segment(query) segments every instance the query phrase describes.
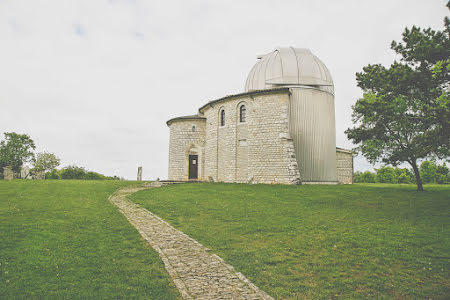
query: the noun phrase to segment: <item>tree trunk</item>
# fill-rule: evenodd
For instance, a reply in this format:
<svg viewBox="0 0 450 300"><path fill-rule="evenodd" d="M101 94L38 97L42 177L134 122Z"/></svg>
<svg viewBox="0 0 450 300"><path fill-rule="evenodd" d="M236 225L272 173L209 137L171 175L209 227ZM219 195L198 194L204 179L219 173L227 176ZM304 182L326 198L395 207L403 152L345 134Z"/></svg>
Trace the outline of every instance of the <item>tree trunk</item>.
<svg viewBox="0 0 450 300"><path fill-rule="evenodd" d="M419 169L418 169L416 160L414 160L411 162L410 163L413 169L416 180L417 190L419 191L423 191L423 187L421 177L420 179L420 174Z"/></svg>

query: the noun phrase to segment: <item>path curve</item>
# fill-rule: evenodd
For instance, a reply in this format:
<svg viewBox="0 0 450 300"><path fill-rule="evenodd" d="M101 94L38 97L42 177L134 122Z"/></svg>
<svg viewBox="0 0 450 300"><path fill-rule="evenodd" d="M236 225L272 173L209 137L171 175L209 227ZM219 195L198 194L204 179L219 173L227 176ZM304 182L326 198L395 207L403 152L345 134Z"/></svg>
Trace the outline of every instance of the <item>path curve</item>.
<svg viewBox="0 0 450 300"><path fill-rule="evenodd" d="M230 265L226 264L224 260L215 254L210 253L208 249L182 232L174 228L162 219L129 200L127 196L144 189L159 187L164 184L157 182L147 185L121 188L108 198L138 231L141 235L159 254L168 272L184 299L274 299L248 280L245 276L238 272Z"/></svg>

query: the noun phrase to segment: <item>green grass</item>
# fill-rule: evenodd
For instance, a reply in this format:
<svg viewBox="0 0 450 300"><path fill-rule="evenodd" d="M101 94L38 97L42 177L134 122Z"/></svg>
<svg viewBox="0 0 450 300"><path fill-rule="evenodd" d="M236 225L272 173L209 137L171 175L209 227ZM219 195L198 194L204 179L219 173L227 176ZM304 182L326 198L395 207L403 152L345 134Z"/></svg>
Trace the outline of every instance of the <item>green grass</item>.
<svg viewBox="0 0 450 300"><path fill-rule="evenodd" d="M17 180L10 182L0 180L0 299L42 299L76 299L80 298L103 299L121 298L170 299L180 298L157 253L142 240L137 232L107 199L119 187L131 183L115 181L79 181L53 180L38 181Z"/></svg>
<svg viewBox="0 0 450 300"><path fill-rule="evenodd" d="M147 208L211 249L264 290L276 298L354 298L394 298L401 299L420 298L445 299L450 295L450 217L450 186L425 186L426 192L417 192L414 185L373 185L305 186L284 186L229 184L206 184L185 184L138 192L132 196L133 200Z"/></svg>

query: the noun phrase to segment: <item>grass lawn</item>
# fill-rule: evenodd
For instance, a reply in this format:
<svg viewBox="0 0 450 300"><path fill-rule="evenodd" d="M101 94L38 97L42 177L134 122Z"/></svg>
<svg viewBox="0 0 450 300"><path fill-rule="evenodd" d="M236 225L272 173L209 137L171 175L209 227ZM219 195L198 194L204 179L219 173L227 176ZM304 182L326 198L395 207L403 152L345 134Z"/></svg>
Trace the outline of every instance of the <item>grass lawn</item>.
<svg viewBox="0 0 450 300"><path fill-rule="evenodd" d="M176 299L180 297L156 252L143 241L137 232L107 199L119 187L131 183L116 181L83 181L53 180L38 181L16 180L11 182L0 181L0 299L28 299L32 298L71 299L85 298L98 299L126 298L165 299Z"/></svg>
<svg viewBox="0 0 450 300"><path fill-rule="evenodd" d="M448 299L450 292L450 186L425 186L425 192L417 192L414 185L365 185L361 184L332 186L314 185L298 186L197 183L171 186L138 192L132 196L134 200L211 249L264 290L276 298L391 298L404 299L417 298Z"/></svg>

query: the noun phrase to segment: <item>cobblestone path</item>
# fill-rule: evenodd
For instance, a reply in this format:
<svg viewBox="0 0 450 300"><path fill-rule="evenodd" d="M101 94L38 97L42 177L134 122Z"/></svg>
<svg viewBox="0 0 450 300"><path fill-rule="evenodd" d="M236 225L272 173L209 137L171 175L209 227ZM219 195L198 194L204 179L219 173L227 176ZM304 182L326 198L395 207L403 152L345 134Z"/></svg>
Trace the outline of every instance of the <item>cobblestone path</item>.
<svg viewBox="0 0 450 300"><path fill-rule="evenodd" d="M122 188L110 196L110 201L119 208L119 209L147 242L158 252L175 284L184 299L273 299L253 284L239 272L235 271L233 267L227 264L218 256L209 252L209 249L173 227L152 213L127 199L128 195L144 189L163 185L156 182L146 186Z"/></svg>

